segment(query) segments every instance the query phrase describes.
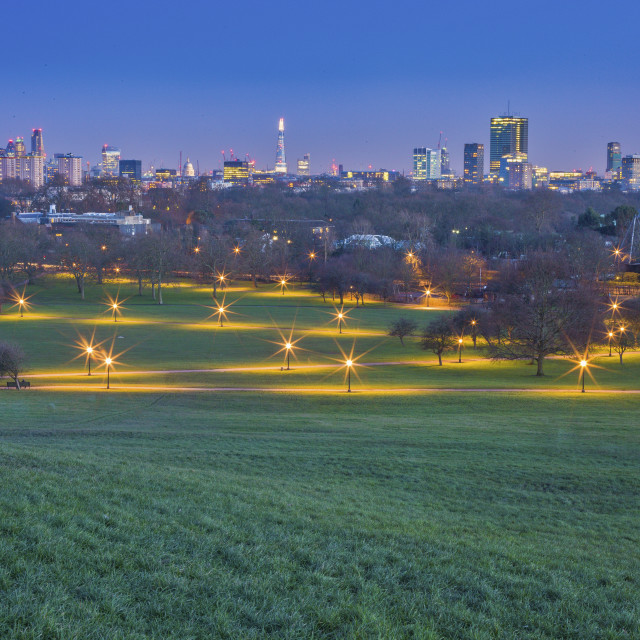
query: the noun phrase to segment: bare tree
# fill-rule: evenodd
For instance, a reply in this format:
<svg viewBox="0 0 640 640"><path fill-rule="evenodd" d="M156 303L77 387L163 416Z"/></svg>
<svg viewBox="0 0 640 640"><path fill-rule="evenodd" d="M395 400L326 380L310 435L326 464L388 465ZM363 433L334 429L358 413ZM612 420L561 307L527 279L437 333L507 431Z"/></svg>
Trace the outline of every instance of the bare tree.
<svg viewBox="0 0 640 640"><path fill-rule="evenodd" d="M26 360L25 355L21 347L18 344L4 341L0 343L0 377L8 376L13 379L18 390L21 388L19 378L24 369Z"/></svg>
<svg viewBox="0 0 640 640"><path fill-rule="evenodd" d="M144 247L152 280L152 285L157 286L157 304L163 305L162 287L169 275L176 267L179 261L180 255L180 244L177 236L169 232L161 231L146 237Z"/></svg>
<svg viewBox="0 0 640 640"><path fill-rule="evenodd" d="M391 323L388 334L390 336L399 338L402 346L404 346L404 337L415 335L414 334L417 328L417 323L410 319L402 317Z"/></svg>
<svg viewBox="0 0 640 640"><path fill-rule="evenodd" d="M453 349L457 343L453 334L453 328L450 319L446 317L442 317L430 323L423 331L420 343L421 348L425 350L430 350L438 356L439 365L442 366L442 354L447 350Z"/></svg>
<svg viewBox="0 0 640 640"><path fill-rule="evenodd" d="M66 270L74 276L78 290L83 301L85 298L85 279L91 267L95 250L95 246L83 231L79 230L75 230L65 236L60 258L63 266Z"/></svg>

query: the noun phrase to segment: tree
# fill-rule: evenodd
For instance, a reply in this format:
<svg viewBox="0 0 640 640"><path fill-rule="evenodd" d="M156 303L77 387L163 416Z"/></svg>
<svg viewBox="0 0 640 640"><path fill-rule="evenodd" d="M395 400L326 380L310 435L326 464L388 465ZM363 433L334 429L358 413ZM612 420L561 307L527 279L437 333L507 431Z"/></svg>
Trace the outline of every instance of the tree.
<svg viewBox="0 0 640 640"><path fill-rule="evenodd" d="M168 276L178 263L180 254L180 245L178 239L175 235L165 231L161 231L146 237L144 247L152 279L152 285L157 286L157 304L163 305L162 289L162 285L166 280Z"/></svg>
<svg viewBox="0 0 640 640"><path fill-rule="evenodd" d="M417 323L410 319L402 317L390 324L388 335L390 336L399 338L402 346L404 346L404 338L408 336L412 336L415 332L417 328Z"/></svg>
<svg viewBox="0 0 640 640"><path fill-rule="evenodd" d="M13 379L16 384L16 388L20 390L19 376L24 370L26 358L22 349L18 344L4 341L0 343L0 377L8 376Z"/></svg>
<svg viewBox="0 0 640 640"><path fill-rule="evenodd" d="M620 355L619 356L620 364L623 365L623 355L629 348L633 346L634 339L631 331L621 325L615 333L615 337L612 343L613 350Z"/></svg>
<svg viewBox="0 0 640 640"><path fill-rule="evenodd" d="M556 254L543 254L531 255L524 268L523 280L518 293L504 296L492 305L491 312L494 322L488 324L500 330L495 332L487 331L482 333L488 342L491 355L496 359L514 360L519 359L531 360L537 364L536 376L544 376L544 359L553 354L568 354L587 347L597 316L597 297L591 288L578 288L570 281L565 279L567 272L566 266ZM504 332L504 326L508 327L508 336Z"/></svg>
<svg viewBox="0 0 640 640"><path fill-rule="evenodd" d="M79 230L75 230L65 236L65 242L61 252L61 262L68 272L73 274L82 300L85 300L85 279L88 273L92 263L95 246L83 231Z"/></svg>
<svg viewBox="0 0 640 640"><path fill-rule="evenodd" d="M595 210L591 207L587 207L584 213L580 214L577 220L577 226L580 228L585 228L595 230L599 229L600 225L600 217Z"/></svg>
<svg viewBox="0 0 640 640"><path fill-rule="evenodd" d="M210 236L202 244L198 246L197 258L197 262L204 275L210 279L212 283L212 295L215 300L217 297L218 275L224 272L225 266L230 257L231 249L230 243L226 237L214 237Z"/></svg>
<svg viewBox="0 0 640 640"><path fill-rule="evenodd" d="M425 350L430 350L438 356L439 365L442 366L442 355L444 351L449 350L455 347L456 343L451 322L448 317L441 317L428 325L423 331L420 343L421 348Z"/></svg>

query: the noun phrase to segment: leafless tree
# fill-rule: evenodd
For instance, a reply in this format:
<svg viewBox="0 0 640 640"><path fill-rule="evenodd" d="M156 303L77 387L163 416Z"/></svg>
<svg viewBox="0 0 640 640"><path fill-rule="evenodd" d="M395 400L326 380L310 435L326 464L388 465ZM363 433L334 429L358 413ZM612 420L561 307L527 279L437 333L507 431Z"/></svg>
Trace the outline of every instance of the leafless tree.
<svg viewBox="0 0 640 640"><path fill-rule="evenodd" d="M21 388L19 378L25 367L26 358L23 350L18 344L4 341L0 343L0 377L8 376L13 379L18 390Z"/></svg>

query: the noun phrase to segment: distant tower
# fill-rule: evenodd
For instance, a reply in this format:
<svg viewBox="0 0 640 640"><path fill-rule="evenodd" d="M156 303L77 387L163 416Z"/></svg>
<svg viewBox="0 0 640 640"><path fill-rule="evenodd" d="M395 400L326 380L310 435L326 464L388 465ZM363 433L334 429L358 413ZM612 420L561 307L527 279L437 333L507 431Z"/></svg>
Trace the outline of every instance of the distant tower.
<svg viewBox="0 0 640 640"><path fill-rule="evenodd" d="M298 176L310 176L310 154L308 153L303 155L303 159L298 159L297 163L298 169Z"/></svg>
<svg viewBox="0 0 640 640"><path fill-rule="evenodd" d="M523 156L526 162L528 155L528 118L509 116L491 118L490 129L490 174L497 175L500 169L500 161L506 155L518 154Z"/></svg>
<svg viewBox="0 0 640 640"><path fill-rule="evenodd" d="M15 157L16 155L16 147L14 143L13 139L9 139L5 150L5 155L8 157Z"/></svg>
<svg viewBox="0 0 640 640"><path fill-rule="evenodd" d="M607 145L607 156L606 171L617 172L621 169L622 164L621 147L620 142L609 142Z"/></svg>
<svg viewBox="0 0 640 640"><path fill-rule="evenodd" d="M42 129L33 129L31 139L31 154L38 156L45 156L43 140Z"/></svg>
<svg viewBox="0 0 640 640"><path fill-rule="evenodd" d="M26 154L26 149L23 137L17 136L15 142L15 147L16 157L24 157Z"/></svg>
<svg viewBox="0 0 640 640"><path fill-rule="evenodd" d="M287 174L287 167L285 151L284 140L284 118L280 118L279 123L279 130L277 147L276 154L275 172L280 173Z"/></svg>
<svg viewBox="0 0 640 640"><path fill-rule="evenodd" d="M183 171L182 175L185 177L195 177L195 173L193 165L190 161L189 156L183 167Z"/></svg>
<svg viewBox="0 0 640 640"><path fill-rule="evenodd" d="M114 177L119 175L119 164L121 156L121 152L119 148L105 144L102 148L102 171L100 175Z"/></svg>
<svg viewBox="0 0 640 640"><path fill-rule="evenodd" d="M464 145L464 185L468 187L482 184L484 175L484 145L479 143L468 143Z"/></svg>

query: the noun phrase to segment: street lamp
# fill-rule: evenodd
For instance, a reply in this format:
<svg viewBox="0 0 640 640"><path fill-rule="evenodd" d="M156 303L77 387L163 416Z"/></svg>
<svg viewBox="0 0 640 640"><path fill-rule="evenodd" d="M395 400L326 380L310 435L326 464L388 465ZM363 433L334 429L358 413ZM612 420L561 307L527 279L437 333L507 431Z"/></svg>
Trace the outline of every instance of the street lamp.
<svg viewBox="0 0 640 640"><path fill-rule="evenodd" d="M339 332L341 335L342 331L342 321L344 317L344 315L342 312L338 312L338 316L337 314L338 320Z"/></svg>
<svg viewBox="0 0 640 640"><path fill-rule="evenodd" d="M348 375L347 377L348 381L348 387L347 392L351 393L351 370L353 363L351 359L347 359L346 362L347 369Z"/></svg>
<svg viewBox="0 0 640 640"><path fill-rule="evenodd" d="M585 374L588 363L588 362L584 359L580 361L580 372L582 380L582 393L585 393Z"/></svg>
<svg viewBox="0 0 640 640"><path fill-rule="evenodd" d="M107 387L105 388L109 389L110 387L110 367L112 363L112 359L110 357L106 357L105 359L105 363L107 371Z"/></svg>
<svg viewBox="0 0 640 640"><path fill-rule="evenodd" d="M113 302L112 305L114 320L114 322L117 322L118 304L117 302Z"/></svg>
<svg viewBox="0 0 640 640"><path fill-rule="evenodd" d="M426 306L429 307L429 300L431 293L431 291L428 287L425 292L427 302Z"/></svg>
<svg viewBox="0 0 640 640"><path fill-rule="evenodd" d="M225 312L226 310L224 306L220 305L219 305L215 313L217 313L219 317L219 326L223 328L223 317L225 316Z"/></svg>
<svg viewBox="0 0 640 640"><path fill-rule="evenodd" d="M282 295L284 296L285 291L285 287L287 283L286 279L284 277L280 279L280 283L282 291Z"/></svg>
<svg viewBox="0 0 640 640"><path fill-rule="evenodd" d="M285 345L287 361L287 366L286 370L290 370L290 355L292 347L292 344L288 341Z"/></svg>
<svg viewBox="0 0 640 640"><path fill-rule="evenodd" d="M463 341L463 338L460 337L458 340L458 344L459 358L458 362L461 363L461 357Z"/></svg>
<svg viewBox="0 0 640 640"><path fill-rule="evenodd" d="M23 311L25 302L24 298L20 298L19 300L20 316L21 317L23 317Z"/></svg>
<svg viewBox="0 0 640 640"><path fill-rule="evenodd" d="M91 356L93 352L93 348L90 346L86 346L86 351L88 359L88 376L91 376Z"/></svg>
<svg viewBox="0 0 640 640"><path fill-rule="evenodd" d="M614 335L612 331L609 331L608 333L609 345L609 357L613 356L612 355L612 344L611 346L612 339Z"/></svg>
<svg viewBox="0 0 640 640"><path fill-rule="evenodd" d="M477 331L477 323L476 319L472 319L470 325L471 323L472 329L472 334L473 346L474 350L476 349Z"/></svg>

